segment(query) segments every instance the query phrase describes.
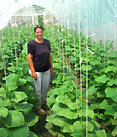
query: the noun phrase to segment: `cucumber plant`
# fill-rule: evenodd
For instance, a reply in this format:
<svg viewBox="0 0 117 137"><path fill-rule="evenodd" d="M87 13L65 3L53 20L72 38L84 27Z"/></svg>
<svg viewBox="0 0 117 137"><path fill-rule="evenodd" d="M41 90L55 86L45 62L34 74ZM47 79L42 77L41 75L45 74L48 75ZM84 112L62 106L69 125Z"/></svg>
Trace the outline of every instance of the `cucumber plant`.
<svg viewBox="0 0 117 137"><path fill-rule="evenodd" d="M116 87L116 75L117 71L116 67L117 63L116 61L117 55L116 51L113 51L113 42L108 41L104 45L101 40L100 43L92 42L90 38L86 39L86 37L81 32L78 36L75 31L71 30L68 31L64 26L60 27L56 26L49 26L47 36L52 42L52 54L53 58L54 70L58 75L57 79L52 81L52 89L48 94L48 98L47 100L51 110L52 115L47 117L47 121L46 128L55 136L58 132L58 137L65 136L82 136L86 136L86 115L88 116L88 135L95 137L101 136L116 136L117 127L116 126L116 119L117 121L116 114L117 107L116 92L117 94ZM81 60L81 67L82 83L83 91L79 91L79 86L74 85L73 83L74 74L73 76L71 71L75 69L76 73L75 77L80 78L80 58ZM88 109L86 114L86 74L86 61L88 62ZM71 69L63 61L69 58L70 63L71 65ZM88 60L86 60L86 48L86 43L88 46ZM61 56L61 49L63 53L64 51L64 56ZM64 68L68 69L66 74ZM75 49L76 54L73 53ZM51 38L52 34L54 37Z"/></svg>

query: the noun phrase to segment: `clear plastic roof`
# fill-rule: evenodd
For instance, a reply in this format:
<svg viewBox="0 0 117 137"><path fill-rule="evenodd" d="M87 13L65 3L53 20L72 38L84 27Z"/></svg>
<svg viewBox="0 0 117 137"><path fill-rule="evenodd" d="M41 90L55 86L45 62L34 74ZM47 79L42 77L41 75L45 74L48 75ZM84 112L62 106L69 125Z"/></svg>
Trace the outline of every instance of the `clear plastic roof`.
<svg viewBox="0 0 117 137"><path fill-rule="evenodd" d="M3 0L5 1L1 0L0 1L0 21L1 19L0 24L0 29L4 27L5 25L6 27L6 25L10 19L12 15L14 15L18 10L23 8L24 7L31 5L38 5L44 8L48 6L47 5L50 7L49 5L53 4L52 0L51 1L51 2L48 0L43 0L45 1L39 0L32 0L34 1L30 0ZM32 15L35 14L33 11ZM26 12L28 13L28 9ZM44 13L40 13L38 14L42 14Z"/></svg>
<svg viewBox="0 0 117 137"><path fill-rule="evenodd" d="M53 20L59 25L64 25L68 27L68 28L72 28L76 30L77 32L81 32L87 35L91 35L92 39L96 40L94 41L104 40L104 41L109 39L114 41L117 42L116 38L117 36L117 30L116 32L117 24L117 0L50 0L4 0L0 0L0 29L7 25L12 15L13 16L27 16L40 15L44 15L44 19L48 22L50 22ZM52 19L53 15L54 19Z"/></svg>

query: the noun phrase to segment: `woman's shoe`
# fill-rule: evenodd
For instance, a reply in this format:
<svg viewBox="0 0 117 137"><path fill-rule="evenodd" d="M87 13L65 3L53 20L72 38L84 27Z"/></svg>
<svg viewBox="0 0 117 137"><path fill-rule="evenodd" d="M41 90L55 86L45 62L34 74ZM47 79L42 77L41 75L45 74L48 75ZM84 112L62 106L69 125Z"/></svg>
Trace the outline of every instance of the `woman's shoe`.
<svg viewBox="0 0 117 137"><path fill-rule="evenodd" d="M45 114L45 112L42 108L38 110L38 114L42 114L40 115Z"/></svg>

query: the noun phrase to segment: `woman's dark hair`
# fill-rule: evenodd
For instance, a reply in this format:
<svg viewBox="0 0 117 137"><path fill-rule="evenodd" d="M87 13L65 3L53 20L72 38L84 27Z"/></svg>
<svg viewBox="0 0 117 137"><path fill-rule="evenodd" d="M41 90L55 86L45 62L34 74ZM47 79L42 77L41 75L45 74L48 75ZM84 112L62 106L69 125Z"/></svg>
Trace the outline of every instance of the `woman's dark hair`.
<svg viewBox="0 0 117 137"><path fill-rule="evenodd" d="M39 28L43 30L44 32L44 29L42 25L35 25L34 29L34 33L35 33L37 28Z"/></svg>

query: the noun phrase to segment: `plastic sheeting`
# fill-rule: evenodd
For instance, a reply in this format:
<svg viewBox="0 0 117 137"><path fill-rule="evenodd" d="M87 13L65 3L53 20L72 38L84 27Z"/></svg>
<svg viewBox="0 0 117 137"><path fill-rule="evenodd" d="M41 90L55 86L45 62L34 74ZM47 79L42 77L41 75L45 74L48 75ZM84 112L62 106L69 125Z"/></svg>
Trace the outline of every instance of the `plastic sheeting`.
<svg viewBox="0 0 117 137"><path fill-rule="evenodd" d="M76 30L78 33L81 32L87 36L91 36L93 40L97 42L100 40L106 41L109 40L114 41L114 44L116 51L117 49L116 45L117 41L116 37L117 35L117 30L116 32L117 24L117 0L50 0L52 1L46 0L3 0L5 1L0 0L0 29L4 27L8 22L11 16L17 12L20 9L26 6L34 4L39 5L45 8L44 16L48 15L48 19L46 18L47 20L52 21L52 20L49 15L53 15L55 19L54 21L59 25L64 25L68 27L68 28L72 28ZM32 15L32 17L34 13L33 11Z"/></svg>
<svg viewBox="0 0 117 137"><path fill-rule="evenodd" d="M42 13L38 13L36 14L32 9L32 13L31 11L29 15L29 10L26 9L28 8L24 8L26 7L28 6L28 7L32 5L38 5L44 8L47 6L47 7L53 4L52 0L51 1L51 2L48 0L42 0L44 1L40 0L3 0L5 1L1 0L0 1L0 29L4 28L8 23L11 18L11 16L15 16L13 15L17 16L16 14L18 10L23 9L23 7L25 10L24 9L24 13L22 10L22 15L20 16L23 16L23 13L26 17L26 13L27 11L27 16L32 16L36 15L43 14L43 11ZM19 14L18 15L19 17Z"/></svg>
<svg viewBox="0 0 117 137"><path fill-rule="evenodd" d="M93 40L97 42L101 40L104 42L108 40L113 41L114 41L114 46L116 51L117 50L117 46L116 45L117 41L116 36L117 38L117 30L116 32L117 26L117 0L66 0L63 2L57 2L53 5L53 9L51 9L52 13L56 16L57 22L59 24L67 26L68 28L72 28L76 30L78 33L81 32L86 35L91 37ZM56 10L57 9L59 10Z"/></svg>

